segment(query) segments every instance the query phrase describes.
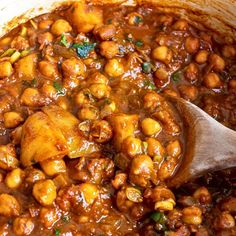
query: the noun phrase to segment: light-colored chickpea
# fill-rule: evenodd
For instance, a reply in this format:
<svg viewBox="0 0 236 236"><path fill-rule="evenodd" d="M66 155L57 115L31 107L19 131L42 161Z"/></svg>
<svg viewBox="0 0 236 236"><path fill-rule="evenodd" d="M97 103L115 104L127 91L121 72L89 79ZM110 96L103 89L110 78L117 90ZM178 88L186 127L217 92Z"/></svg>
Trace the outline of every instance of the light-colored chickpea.
<svg viewBox="0 0 236 236"><path fill-rule="evenodd" d="M133 157L137 155L142 154L142 141L140 139L130 136L128 137L123 141L121 149L123 153L127 154L128 156Z"/></svg>
<svg viewBox="0 0 236 236"><path fill-rule="evenodd" d="M227 229L234 227L235 227L235 220L234 218L229 212L225 211L226 212L221 212L217 217L214 222L214 228L218 230Z"/></svg>
<svg viewBox="0 0 236 236"><path fill-rule="evenodd" d="M48 208L42 207L40 211L40 212L39 216L40 220L41 221L45 228L50 229L51 229L51 228L60 218L60 216L57 211L56 208L46 207Z"/></svg>
<svg viewBox="0 0 236 236"><path fill-rule="evenodd" d="M4 119L4 126L7 128L13 128L17 127L20 123L24 121L24 119L21 114L17 112L11 111L12 112L8 112L4 113L3 117Z"/></svg>
<svg viewBox="0 0 236 236"><path fill-rule="evenodd" d="M99 115L99 111L97 107L89 105L87 105L83 106L80 110L79 108L78 114L78 118L81 120L94 120L98 119Z"/></svg>
<svg viewBox="0 0 236 236"><path fill-rule="evenodd" d="M200 225L202 222L202 212L200 208L193 206L189 207L187 207L183 209L182 214L182 220L185 222L183 223L194 225Z"/></svg>
<svg viewBox="0 0 236 236"><path fill-rule="evenodd" d="M95 184L85 183L79 185L79 188L87 204L93 204L93 203L99 196L99 190Z"/></svg>
<svg viewBox="0 0 236 236"><path fill-rule="evenodd" d="M181 147L179 140L173 140L175 141L170 141L167 146L166 149L168 155L173 157L176 158L180 155L182 150Z"/></svg>
<svg viewBox="0 0 236 236"><path fill-rule="evenodd" d="M73 58L66 59L62 64L62 68L64 76L70 77L70 76L74 77L79 76L83 76L85 75L86 67L83 62L79 59L72 57Z"/></svg>
<svg viewBox="0 0 236 236"><path fill-rule="evenodd" d="M48 45L52 42L54 38L52 34L49 32L44 32L46 33L42 33L38 35L38 43L44 46L47 45Z"/></svg>
<svg viewBox="0 0 236 236"><path fill-rule="evenodd" d="M45 85L44 83L41 89L42 94L46 96L44 97L52 98L50 99L55 99L57 95L57 91L52 85L48 84L45 83Z"/></svg>
<svg viewBox="0 0 236 236"><path fill-rule="evenodd" d="M199 188L193 193L193 197L198 200L201 204L210 204L212 199L211 200L211 195L207 188L205 187L201 187Z"/></svg>
<svg viewBox="0 0 236 236"><path fill-rule="evenodd" d="M110 124L107 121L103 120L95 120L91 126L90 134L94 141L96 141L98 143L105 143L109 141L112 137L112 128Z"/></svg>
<svg viewBox="0 0 236 236"><path fill-rule="evenodd" d="M173 26L173 29L177 30L184 31L188 29L188 22L186 21L187 20L181 19L177 21L176 21Z"/></svg>
<svg viewBox="0 0 236 236"><path fill-rule="evenodd" d="M232 45L224 45L222 49L222 53L224 57L229 58L234 58L236 55L236 48Z"/></svg>
<svg viewBox="0 0 236 236"><path fill-rule="evenodd" d="M74 100L76 105L80 107L84 105L88 104L92 102L91 94L89 90L82 90L80 91L75 95Z"/></svg>
<svg viewBox="0 0 236 236"><path fill-rule="evenodd" d="M111 90L110 86L103 84L94 84L90 85L89 89L91 93L95 98L99 99L106 98L110 96L110 92Z"/></svg>
<svg viewBox="0 0 236 236"><path fill-rule="evenodd" d="M185 77L188 81L192 83L196 82L198 78L199 72L198 66L194 63L190 63L186 68L185 66L185 69L184 73Z"/></svg>
<svg viewBox="0 0 236 236"><path fill-rule="evenodd" d="M153 91L149 91L144 97L143 99L144 101L144 108L150 110L150 111L154 111L161 103L163 100L163 99L160 95Z"/></svg>
<svg viewBox="0 0 236 236"><path fill-rule="evenodd" d="M10 62L8 61L4 61L0 62L0 78L3 78L11 76L11 75L13 72L13 68Z"/></svg>
<svg viewBox="0 0 236 236"><path fill-rule="evenodd" d="M116 173L114 180L110 181L112 182L112 186L116 189L120 189L126 182L127 178L127 174L123 173L118 173L117 175Z"/></svg>
<svg viewBox="0 0 236 236"><path fill-rule="evenodd" d="M94 34L98 36L101 40L108 40L112 39L115 35L116 33L116 29L114 25L110 24L108 25L100 25L96 27L95 26L94 33Z"/></svg>
<svg viewBox="0 0 236 236"><path fill-rule="evenodd" d="M204 84L207 88L212 89L221 87L222 84L220 78L216 73L212 72L208 73L208 74L204 76Z"/></svg>
<svg viewBox="0 0 236 236"><path fill-rule="evenodd" d="M200 43L199 39L191 36L190 36L186 38L185 43L185 48L188 53L192 54L196 53L199 49L200 45Z"/></svg>
<svg viewBox="0 0 236 236"><path fill-rule="evenodd" d="M2 193L1 195L0 193L0 215L8 217L17 216L20 214L20 205L16 198L13 196L9 194Z"/></svg>
<svg viewBox="0 0 236 236"><path fill-rule="evenodd" d="M53 79L57 78L59 73L57 67L57 65L52 63L48 61L40 61L39 64L38 63L40 73L46 77L48 78L46 79Z"/></svg>
<svg viewBox="0 0 236 236"><path fill-rule="evenodd" d="M18 236L22 236L29 235L31 234L34 228L34 224L32 220L30 218L26 217L17 217L13 222L13 229L14 233Z"/></svg>
<svg viewBox="0 0 236 236"><path fill-rule="evenodd" d="M195 59L195 61L199 64L203 64L207 62L208 57L209 53L207 50L201 50L196 54Z"/></svg>
<svg viewBox="0 0 236 236"><path fill-rule="evenodd" d="M152 157L153 157L154 162L155 161L159 161L159 162L163 159L165 152L165 150L161 143L156 139L154 138L148 138L146 141L148 145L147 150L148 155Z"/></svg>
<svg viewBox="0 0 236 236"><path fill-rule="evenodd" d="M154 82L156 86L160 88L163 87L169 83L169 75L167 71L165 70L167 69L165 69L161 67L162 68L159 68L155 71L154 76L155 76L154 78Z"/></svg>
<svg viewBox="0 0 236 236"><path fill-rule="evenodd" d="M128 24L130 25L134 25L139 26L143 25L143 19L142 15L136 12L135 12L128 14L127 19L128 17Z"/></svg>
<svg viewBox="0 0 236 236"><path fill-rule="evenodd" d="M196 87L193 85L189 85L181 84L183 85L179 85L178 87L181 97L182 97L187 100L192 101L196 100L198 96L198 91L197 87Z"/></svg>
<svg viewBox="0 0 236 236"><path fill-rule="evenodd" d="M44 180L45 179L45 175L41 170L33 168L32 170L31 167L28 171L27 169L25 181L29 182L30 183L34 183L40 180Z"/></svg>
<svg viewBox="0 0 236 236"><path fill-rule="evenodd" d="M36 182L33 187L33 195L38 202L43 206L48 206L52 205L57 196L56 187L53 181L51 180L41 180L37 182Z"/></svg>
<svg viewBox="0 0 236 236"><path fill-rule="evenodd" d="M161 132L162 128L159 122L153 119L149 118L145 118L141 123L142 131L145 135L150 136L159 134Z"/></svg>
<svg viewBox="0 0 236 236"><path fill-rule="evenodd" d="M99 72L98 71L89 76L88 80L87 78L87 83L90 84L105 84L107 85L109 80L108 79L108 78Z"/></svg>
<svg viewBox="0 0 236 236"><path fill-rule="evenodd" d="M125 73L124 68L124 67L122 63L117 59L113 58L115 59L112 59L108 60L108 61L105 66L105 69L104 69L107 74L111 77L118 77Z"/></svg>
<svg viewBox="0 0 236 236"><path fill-rule="evenodd" d="M105 41L100 44L100 51L101 55L107 58L108 59L114 58L119 52L119 47L117 43L113 41Z"/></svg>
<svg viewBox="0 0 236 236"><path fill-rule="evenodd" d="M212 69L217 72L219 72L223 71L225 67L225 63L224 59L220 57L220 56L216 54L211 54L213 55L210 55L208 59L210 64L211 67L212 65Z"/></svg>
<svg viewBox="0 0 236 236"><path fill-rule="evenodd" d="M66 33L71 31L72 29L71 25L66 20L62 19L59 19L57 20L53 23L51 27L51 31L54 35L59 36L62 34Z"/></svg>
<svg viewBox="0 0 236 236"><path fill-rule="evenodd" d="M25 176L25 175L24 171L19 168L18 168L16 169L15 169L8 173L5 179L5 183L7 187L14 189L19 187L22 183Z"/></svg>
<svg viewBox="0 0 236 236"><path fill-rule="evenodd" d="M66 172L66 167L65 162L61 159L59 160L46 160L40 163L41 166L44 172L49 176L53 176L57 174Z"/></svg>
<svg viewBox="0 0 236 236"><path fill-rule="evenodd" d="M172 50L170 49L166 46L158 46L160 47L156 47L152 52L152 55L154 59L162 62L167 64L171 62L173 55Z"/></svg>
<svg viewBox="0 0 236 236"><path fill-rule="evenodd" d="M44 20L40 21L38 25L39 29L46 30L50 29L50 28L53 23L53 21L48 19L49 20Z"/></svg>
<svg viewBox="0 0 236 236"><path fill-rule="evenodd" d="M140 186L145 187L148 183L152 176L154 170L153 163L152 159L149 156L145 155L136 155L132 160L129 177L130 181Z"/></svg>
<svg viewBox="0 0 236 236"><path fill-rule="evenodd" d="M22 105L31 106L35 106L39 105L41 97L40 93L39 93L38 89L34 88L26 88L21 96L21 99L20 100Z"/></svg>

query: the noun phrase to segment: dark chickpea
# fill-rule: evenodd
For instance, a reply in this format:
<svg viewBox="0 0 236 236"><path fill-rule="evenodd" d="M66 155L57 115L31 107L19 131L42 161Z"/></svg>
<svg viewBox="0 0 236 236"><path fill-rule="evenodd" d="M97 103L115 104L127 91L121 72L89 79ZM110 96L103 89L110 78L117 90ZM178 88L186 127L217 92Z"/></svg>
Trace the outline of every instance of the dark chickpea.
<svg viewBox="0 0 236 236"><path fill-rule="evenodd" d="M158 46L160 47L156 47L152 52L152 55L153 59L157 60L166 64L170 63L172 59L173 55L172 50L170 49L166 46Z"/></svg>
<svg viewBox="0 0 236 236"><path fill-rule="evenodd" d="M192 54L196 53L199 49L200 45L200 42L198 38L192 37L187 37L185 41L185 48L188 53Z"/></svg>
<svg viewBox="0 0 236 236"><path fill-rule="evenodd" d="M54 38L52 34L49 32L44 32L46 33L42 33L38 35L38 43L44 45L48 45L52 42Z"/></svg>
<svg viewBox="0 0 236 236"><path fill-rule="evenodd" d="M123 153L127 154L128 156L133 157L139 154L142 154L142 141L140 139L130 136L128 137L124 140L122 144L122 148L121 148Z"/></svg>
<svg viewBox="0 0 236 236"><path fill-rule="evenodd" d="M58 19L60 20L57 20L53 23L51 27L51 31L54 35L59 36L62 34L69 32L73 29L72 28L69 23L68 21L67 23L67 21L63 19Z"/></svg>
<svg viewBox="0 0 236 236"><path fill-rule="evenodd" d="M203 64L207 62L208 57L209 53L207 50L201 50L196 54L195 59L195 61L199 64Z"/></svg>
<svg viewBox="0 0 236 236"><path fill-rule="evenodd" d="M184 73L185 77L189 82L193 83L197 81L199 72L198 66L194 63L190 63L185 69Z"/></svg>
<svg viewBox="0 0 236 236"><path fill-rule="evenodd" d="M13 229L14 233L18 236L30 235L32 232L34 228L34 224L32 220L30 218L26 217L19 217L15 219L13 223Z"/></svg>
<svg viewBox="0 0 236 236"><path fill-rule="evenodd" d="M10 62L8 61L4 61L0 62L0 78L3 78L11 76L11 75L13 72L13 68Z"/></svg>
<svg viewBox="0 0 236 236"><path fill-rule="evenodd" d="M109 59L110 59L116 56L119 52L119 47L117 43L112 41L105 41L100 44L100 51L101 55Z"/></svg>
<svg viewBox="0 0 236 236"><path fill-rule="evenodd" d="M198 200L201 204L210 204L211 202L211 195L206 187L202 187L198 188L193 194L193 197Z"/></svg>
<svg viewBox="0 0 236 236"><path fill-rule="evenodd" d="M107 121L103 120L96 120L98 121L94 121L91 127L91 131L90 132L92 139L99 143L104 143L109 141L112 137L112 128L110 124Z"/></svg>
<svg viewBox="0 0 236 236"><path fill-rule="evenodd" d="M198 95L198 91L197 87L196 87L192 85L183 85L185 84L178 86L179 92L180 90L181 97L182 97L187 100L192 101L196 100L196 99Z"/></svg>
<svg viewBox="0 0 236 236"><path fill-rule="evenodd" d="M181 19L177 21L176 21L173 26L173 29L176 30L184 31L188 29L188 22L186 20L182 19Z"/></svg>
<svg viewBox="0 0 236 236"><path fill-rule="evenodd" d="M202 212L200 208L193 206L189 207L187 207L183 209L182 214L182 220L187 224L196 225L200 225L202 222Z"/></svg>
<svg viewBox="0 0 236 236"><path fill-rule="evenodd" d="M21 208L19 203L16 198L9 194L2 193L1 195L0 193L0 215L8 217L17 216L20 214L20 210Z"/></svg>
<svg viewBox="0 0 236 236"><path fill-rule="evenodd" d="M236 50L235 46L231 45L224 45L222 49L222 53L224 57L229 58L234 58L236 55Z"/></svg>
<svg viewBox="0 0 236 236"><path fill-rule="evenodd" d="M96 27L95 26L94 33L94 34L98 36L101 40L108 40L112 39L115 35L116 33L116 29L114 25L110 24L111 25L104 25Z"/></svg>
<svg viewBox="0 0 236 236"><path fill-rule="evenodd" d="M225 67L225 63L224 59L220 57L220 56L216 54L213 54L209 56L209 61L210 65L214 71L219 72L223 71Z"/></svg>
<svg viewBox="0 0 236 236"><path fill-rule="evenodd" d="M167 71L165 71L167 70L163 68L159 68L155 71L154 76L155 76L154 78L154 82L156 86L160 88L166 86L169 82L169 76Z"/></svg>
<svg viewBox="0 0 236 236"><path fill-rule="evenodd" d="M159 105L160 107L160 105L163 100L163 99L160 95L153 91L148 92L143 98L144 102L144 108L150 110L150 111L154 111Z"/></svg>
<svg viewBox="0 0 236 236"><path fill-rule="evenodd" d="M235 222L234 218L230 213L226 212L222 212L222 213L218 215L214 222L214 228L218 230L226 229L231 228L235 226Z"/></svg>
<svg viewBox="0 0 236 236"><path fill-rule="evenodd" d="M219 88L222 84L219 76L215 73L211 72L212 73L207 73L209 74L205 75L204 80L205 81L203 81L206 87L210 89Z"/></svg>
<svg viewBox="0 0 236 236"><path fill-rule="evenodd" d="M70 77L70 76L74 77L79 76L84 76L86 69L86 68L83 62L80 60L76 58L73 57L69 59L64 60L62 64L62 68L64 76Z"/></svg>
<svg viewBox="0 0 236 236"><path fill-rule="evenodd" d="M117 175L116 173L114 180L112 180L112 186L116 189L118 189L122 187L126 182L127 178L127 174L123 173L118 173Z"/></svg>

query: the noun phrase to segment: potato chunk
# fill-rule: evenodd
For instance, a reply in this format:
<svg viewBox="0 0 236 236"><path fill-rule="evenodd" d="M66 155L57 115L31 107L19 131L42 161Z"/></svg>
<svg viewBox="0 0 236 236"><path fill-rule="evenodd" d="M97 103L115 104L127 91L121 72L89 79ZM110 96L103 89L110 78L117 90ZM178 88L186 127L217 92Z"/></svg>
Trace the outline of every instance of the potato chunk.
<svg viewBox="0 0 236 236"><path fill-rule="evenodd" d="M10 216L18 216L20 213L20 206L18 202L14 196L7 194L3 193L1 194L0 195L0 215L9 217Z"/></svg>
<svg viewBox="0 0 236 236"><path fill-rule="evenodd" d="M55 126L48 116L41 112L37 112L29 117L26 121L23 126L22 132L21 149L21 161L24 166L28 166L33 164L36 162L40 162L48 159L55 158L61 158L68 153L68 149L67 145L66 140L59 128Z"/></svg>
<svg viewBox="0 0 236 236"><path fill-rule="evenodd" d="M98 7L93 6L89 5L85 5L85 3L81 2L77 2L73 4L72 5L68 12L68 16L70 21L76 28L78 32L82 32L86 33L94 29L95 26L103 23L103 17L102 10Z"/></svg>

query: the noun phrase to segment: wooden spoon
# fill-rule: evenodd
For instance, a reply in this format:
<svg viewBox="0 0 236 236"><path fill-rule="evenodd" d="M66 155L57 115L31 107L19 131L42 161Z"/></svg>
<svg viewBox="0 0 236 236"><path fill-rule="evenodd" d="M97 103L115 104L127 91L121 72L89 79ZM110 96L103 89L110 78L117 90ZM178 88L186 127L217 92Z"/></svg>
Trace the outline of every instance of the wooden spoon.
<svg viewBox="0 0 236 236"><path fill-rule="evenodd" d="M185 153L181 165L171 180L169 181L168 186L173 187L178 187L190 180L201 176L208 172L216 171L233 167L236 167L236 132L222 125L202 110L195 105L183 99L177 98L169 97L169 101L175 106L185 121L187 134L186 139L187 143Z"/></svg>

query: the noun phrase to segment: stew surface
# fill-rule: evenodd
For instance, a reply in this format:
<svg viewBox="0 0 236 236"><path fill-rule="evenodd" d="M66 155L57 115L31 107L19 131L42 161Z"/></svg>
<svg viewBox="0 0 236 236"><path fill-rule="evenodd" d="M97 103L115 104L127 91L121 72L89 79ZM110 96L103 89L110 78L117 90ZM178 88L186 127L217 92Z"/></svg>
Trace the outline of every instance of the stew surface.
<svg viewBox="0 0 236 236"><path fill-rule="evenodd" d="M178 189L169 189L165 182L172 177L181 162L185 151L185 129L181 117L165 98L166 95L179 96L196 104L217 120L232 129L236 129L236 47L233 43L226 42L222 36L198 24L193 24L177 16L160 12L148 5L134 7L120 6L96 6L75 3L50 13L39 16L18 27L0 39L0 235L5 236L11 235L100 236L105 235L150 236L158 235L177 236L236 235L235 217L236 209L235 170L233 169L205 176Z"/></svg>

